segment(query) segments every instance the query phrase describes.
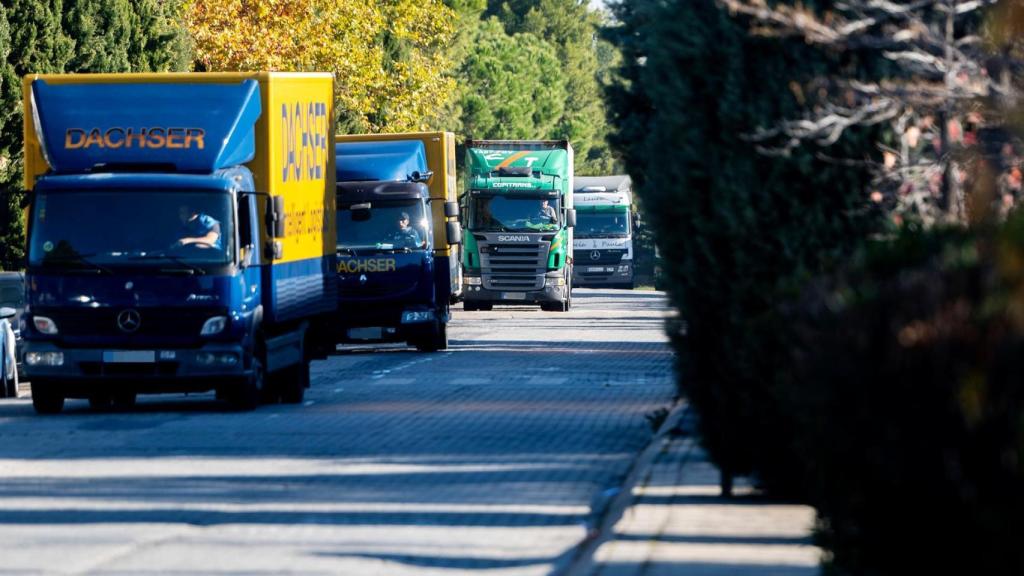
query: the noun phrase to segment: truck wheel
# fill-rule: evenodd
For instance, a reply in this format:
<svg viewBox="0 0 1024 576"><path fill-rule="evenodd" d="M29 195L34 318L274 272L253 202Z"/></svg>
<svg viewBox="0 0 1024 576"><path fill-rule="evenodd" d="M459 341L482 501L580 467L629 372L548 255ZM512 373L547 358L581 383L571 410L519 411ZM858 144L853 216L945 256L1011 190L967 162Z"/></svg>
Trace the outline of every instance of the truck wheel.
<svg viewBox="0 0 1024 576"><path fill-rule="evenodd" d="M137 394L134 392L118 392L112 395L112 401L114 409L123 410L129 410L135 407L137 398Z"/></svg>
<svg viewBox="0 0 1024 576"><path fill-rule="evenodd" d="M478 304L465 300L463 302L463 307L464 311L478 311L479 309Z"/></svg>
<svg viewBox="0 0 1024 576"><path fill-rule="evenodd" d="M305 391L309 384L310 378L310 362L304 361L298 365L281 372L278 389L280 396L281 402L287 404L300 404L304 399Z"/></svg>
<svg viewBox="0 0 1024 576"><path fill-rule="evenodd" d="M263 364L257 357L252 360L252 374L236 383L226 395L231 408L238 411L247 411L252 410L258 406L262 397L266 383L266 376Z"/></svg>
<svg viewBox="0 0 1024 576"><path fill-rule="evenodd" d="M18 386L19 386L17 369L15 367L12 377L4 380L3 387L7 398L18 398Z"/></svg>
<svg viewBox="0 0 1024 576"><path fill-rule="evenodd" d="M415 345L417 349L422 352L435 352L439 350L447 349L448 344L447 335L447 324L437 319L429 334L418 340Z"/></svg>
<svg viewBox="0 0 1024 576"><path fill-rule="evenodd" d="M56 388L53 384L45 381L38 380L31 383L31 390L33 406L37 414L57 414L61 412L64 406L65 397Z"/></svg>
<svg viewBox="0 0 1024 576"><path fill-rule="evenodd" d="M88 400L90 408L95 411L106 411L112 408L113 404L113 398L110 394L102 393L96 393L89 396Z"/></svg>
<svg viewBox="0 0 1024 576"><path fill-rule="evenodd" d="M493 310L493 304L489 303L480 303L482 304L478 304L478 310L485 311L489 311Z"/></svg>

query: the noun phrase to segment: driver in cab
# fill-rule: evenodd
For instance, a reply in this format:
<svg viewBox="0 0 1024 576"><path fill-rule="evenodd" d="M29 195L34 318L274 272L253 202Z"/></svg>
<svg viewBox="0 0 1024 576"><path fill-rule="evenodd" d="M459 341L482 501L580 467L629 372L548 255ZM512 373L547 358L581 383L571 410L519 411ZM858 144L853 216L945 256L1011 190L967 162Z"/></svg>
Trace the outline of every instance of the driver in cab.
<svg viewBox="0 0 1024 576"><path fill-rule="evenodd" d="M549 205L549 201L546 199L542 199L535 219L537 219L544 223L556 224L558 220L555 208Z"/></svg>
<svg viewBox="0 0 1024 576"><path fill-rule="evenodd" d="M420 247L422 241L419 234L416 229L410 226L410 218L408 213L402 212L399 217L399 228L393 233L392 240L395 248L404 249L414 249Z"/></svg>
<svg viewBox="0 0 1024 576"><path fill-rule="evenodd" d="M181 205L178 210L181 226L178 240L174 243L174 247L193 245L203 248L221 249L221 231L220 222L208 215L200 212L187 205Z"/></svg>

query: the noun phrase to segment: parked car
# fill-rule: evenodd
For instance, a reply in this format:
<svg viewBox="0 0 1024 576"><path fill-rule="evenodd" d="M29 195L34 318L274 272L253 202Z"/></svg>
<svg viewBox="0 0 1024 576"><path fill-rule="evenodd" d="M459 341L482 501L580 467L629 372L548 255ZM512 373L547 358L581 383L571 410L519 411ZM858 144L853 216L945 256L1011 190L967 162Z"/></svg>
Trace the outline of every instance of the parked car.
<svg viewBox="0 0 1024 576"><path fill-rule="evenodd" d="M17 362L20 357L20 320L24 307L24 296L25 290L23 273L18 272L0 272L0 397L16 397L18 385L18 369Z"/></svg>
<svg viewBox="0 0 1024 576"><path fill-rule="evenodd" d="M10 322L16 313L15 309L3 306L0 310L0 397L9 397L16 398L18 393L18 377L15 335Z"/></svg>

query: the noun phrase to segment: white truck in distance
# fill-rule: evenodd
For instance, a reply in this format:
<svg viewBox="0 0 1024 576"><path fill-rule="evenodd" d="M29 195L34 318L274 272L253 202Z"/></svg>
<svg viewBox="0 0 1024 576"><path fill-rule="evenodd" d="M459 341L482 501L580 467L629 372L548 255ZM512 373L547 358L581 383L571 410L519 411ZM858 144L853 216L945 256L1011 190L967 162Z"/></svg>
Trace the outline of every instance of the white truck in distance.
<svg viewBox="0 0 1024 576"><path fill-rule="evenodd" d="M573 285L578 286L596 286L619 287L632 289L634 285L633 248L633 224L631 180L627 174L612 176L590 177L576 176L575 181L575 203L577 219L573 244Z"/></svg>

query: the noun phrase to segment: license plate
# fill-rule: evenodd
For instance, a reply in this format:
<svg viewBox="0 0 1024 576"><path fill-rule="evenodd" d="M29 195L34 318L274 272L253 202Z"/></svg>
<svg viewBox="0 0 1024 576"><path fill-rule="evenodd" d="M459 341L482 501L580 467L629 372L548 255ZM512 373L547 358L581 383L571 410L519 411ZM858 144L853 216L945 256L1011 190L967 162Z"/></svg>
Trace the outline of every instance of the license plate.
<svg viewBox="0 0 1024 576"><path fill-rule="evenodd" d="M348 337L352 339L363 340L377 340L383 338L383 329L380 327L364 327L360 328L348 329Z"/></svg>
<svg viewBox="0 0 1024 576"><path fill-rule="evenodd" d="M502 295L503 299L510 300L523 300L526 298L526 294L522 292L504 292Z"/></svg>
<svg viewBox="0 0 1024 576"><path fill-rule="evenodd" d="M602 267L589 267L585 270L588 272L604 272L606 268Z"/></svg>
<svg viewBox="0 0 1024 576"><path fill-rule="evenodd" d="M103 351L103 361L107 363L154 363L156 359L155 351L149 350L144 351L140 350L124 351L118 351Z"/></svg>

